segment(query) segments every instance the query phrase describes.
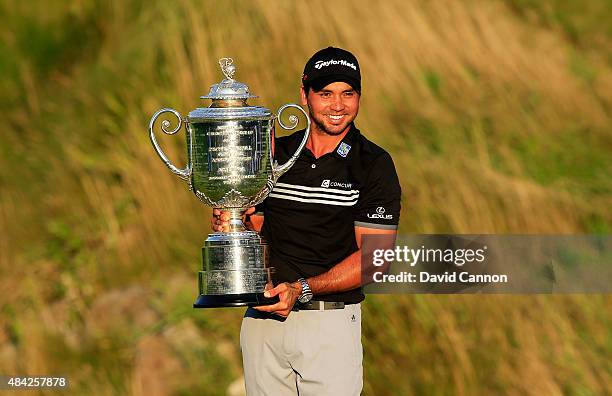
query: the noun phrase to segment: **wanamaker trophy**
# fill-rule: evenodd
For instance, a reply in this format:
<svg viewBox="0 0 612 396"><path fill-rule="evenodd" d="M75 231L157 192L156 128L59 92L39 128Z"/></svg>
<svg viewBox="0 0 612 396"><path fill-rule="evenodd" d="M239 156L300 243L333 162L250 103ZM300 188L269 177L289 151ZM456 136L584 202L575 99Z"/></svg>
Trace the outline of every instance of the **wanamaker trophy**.
<svg viewBox="0 0 612 396"><path fill-rule="evenodd" d="M247 99L258 97L250 94L248 86L233 79L236 68L231 58L223 58L218 62L225 77L220 83L212 85L208 94L201 99L212 99L210 106L193 110L184 119L175 109L163 108L155 113L149 122L149 135L155 151L170 170L188 183L191 191L206 204L230 213L230 231L209 234L202 249L202 269L199 273L199 295L194 304L196 308L253 305L267 305L276 302L278 298L264 298L263 293L274 269L268 265L268 245L258 233L246 229L242 219L245 210L263 201L272 190L277 180L294 164L305 145L310 131L310 121L304 110L296 104L284 104L274 116L267 108L247 105ZM290 115L288 124L283 123L280 116L287 108L294 108L302 112L306 118L307 128L299 147L286 163L280 165L273 159L272 146L275 118L284 130L294 130L298 124L298 116ZM161 128L164 133L172 135L178 132L184 123L186 127L187 166L181 169L172 164L156 141L154 127L156 120L165 112L177 118L178 124L171 130L171 122L166 119L161 122Z"/></svg>

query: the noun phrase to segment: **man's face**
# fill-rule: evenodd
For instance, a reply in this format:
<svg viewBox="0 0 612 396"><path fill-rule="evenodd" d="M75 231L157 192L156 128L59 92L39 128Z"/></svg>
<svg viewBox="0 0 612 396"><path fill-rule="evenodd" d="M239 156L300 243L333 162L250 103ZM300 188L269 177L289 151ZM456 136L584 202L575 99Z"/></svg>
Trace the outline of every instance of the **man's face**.
<svg viewBox="0 0 612 396"><path fill-rule="evenodd" d="M314 124L314 128L325 134L334 135L338 135L344 132L357 115L359 108L360 95L348 84L344 82L333 82L324 87L322 90L316 92L311 89L306 93L303 87L301 89L302 104L308 106L311 120Z"/></svg>

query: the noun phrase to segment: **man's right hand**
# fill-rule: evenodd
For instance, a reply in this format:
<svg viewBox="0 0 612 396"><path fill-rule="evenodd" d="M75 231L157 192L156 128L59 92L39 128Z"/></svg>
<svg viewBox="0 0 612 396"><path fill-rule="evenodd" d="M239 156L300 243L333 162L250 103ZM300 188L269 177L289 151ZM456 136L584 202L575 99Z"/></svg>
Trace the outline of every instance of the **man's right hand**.
<svg viewBox="0 0 612 396"><path fill-rule="evenodd" d="M230 217L229 212L218 209L213 209L213 215L211 219L211 229L216 232L229 232L229 221ZM246 220L247 216L252 215L255 211L255 207L251 207L245 211L242 219L246 226L250 229L248 222Z"/></svg>

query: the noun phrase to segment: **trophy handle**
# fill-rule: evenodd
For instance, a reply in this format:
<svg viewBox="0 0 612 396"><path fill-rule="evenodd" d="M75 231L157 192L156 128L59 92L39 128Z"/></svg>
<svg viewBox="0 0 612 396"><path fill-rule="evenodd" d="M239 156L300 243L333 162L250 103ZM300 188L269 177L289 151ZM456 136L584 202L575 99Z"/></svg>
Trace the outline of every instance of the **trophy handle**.
<svg viewBox="0 0 612 396"><path fill-rule="evenodd" d="M176 110L169 108L163 108L155 113L152 117L149 124L149 136L156 152L167 167L174 173L184 180L188 180L190 176L192 168L191 159L192 154L191 141L191 133L188 127L186 128L188 152L188 159L186 167L183 169L178 168L174 165L171 162L165 154L157 142L155 137L153 128L156 120L161 114L169 112L176 116L178 120L178 124L175 129L169 130L170 123L167 119L162 122L161 128L164 133L171 135L176 134L181 128L183 121L180 115Z"/></svg>
<svg viewBox="0 0 612 396"><path fill-rule="evenodd" d="M273 162L272 167L272 173L275 184L278 179L281 176L291 168L296 161L305 146L310 134L310 128L311 122L307 114L302 107L295 104L286 104L279 108L276 117L280 126L286 130L293 130L298 124L298 117L294 115L290 115L289 120L290 124L287 125L282 122L281 115L287 108L295 108L302 112L306 118L307 122L307 127L303 138L295 153L282 165L278 165L276 161Z"/></svg>

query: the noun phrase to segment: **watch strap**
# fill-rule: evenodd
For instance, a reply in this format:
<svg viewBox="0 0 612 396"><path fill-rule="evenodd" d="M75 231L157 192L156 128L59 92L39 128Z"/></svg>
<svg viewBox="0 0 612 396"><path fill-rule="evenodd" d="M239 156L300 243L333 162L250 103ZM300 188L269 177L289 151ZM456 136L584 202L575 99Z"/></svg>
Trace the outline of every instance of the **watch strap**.
<svg viewBox="0 0 612 396"><path fill-rule="evenodd" d="M301 303L306 303L308 302L313 298L313 294L308 283L305 278L301 278L297 280L299 281L302 287L302 291L299 297L298 296L298 301Z"/></svg>

